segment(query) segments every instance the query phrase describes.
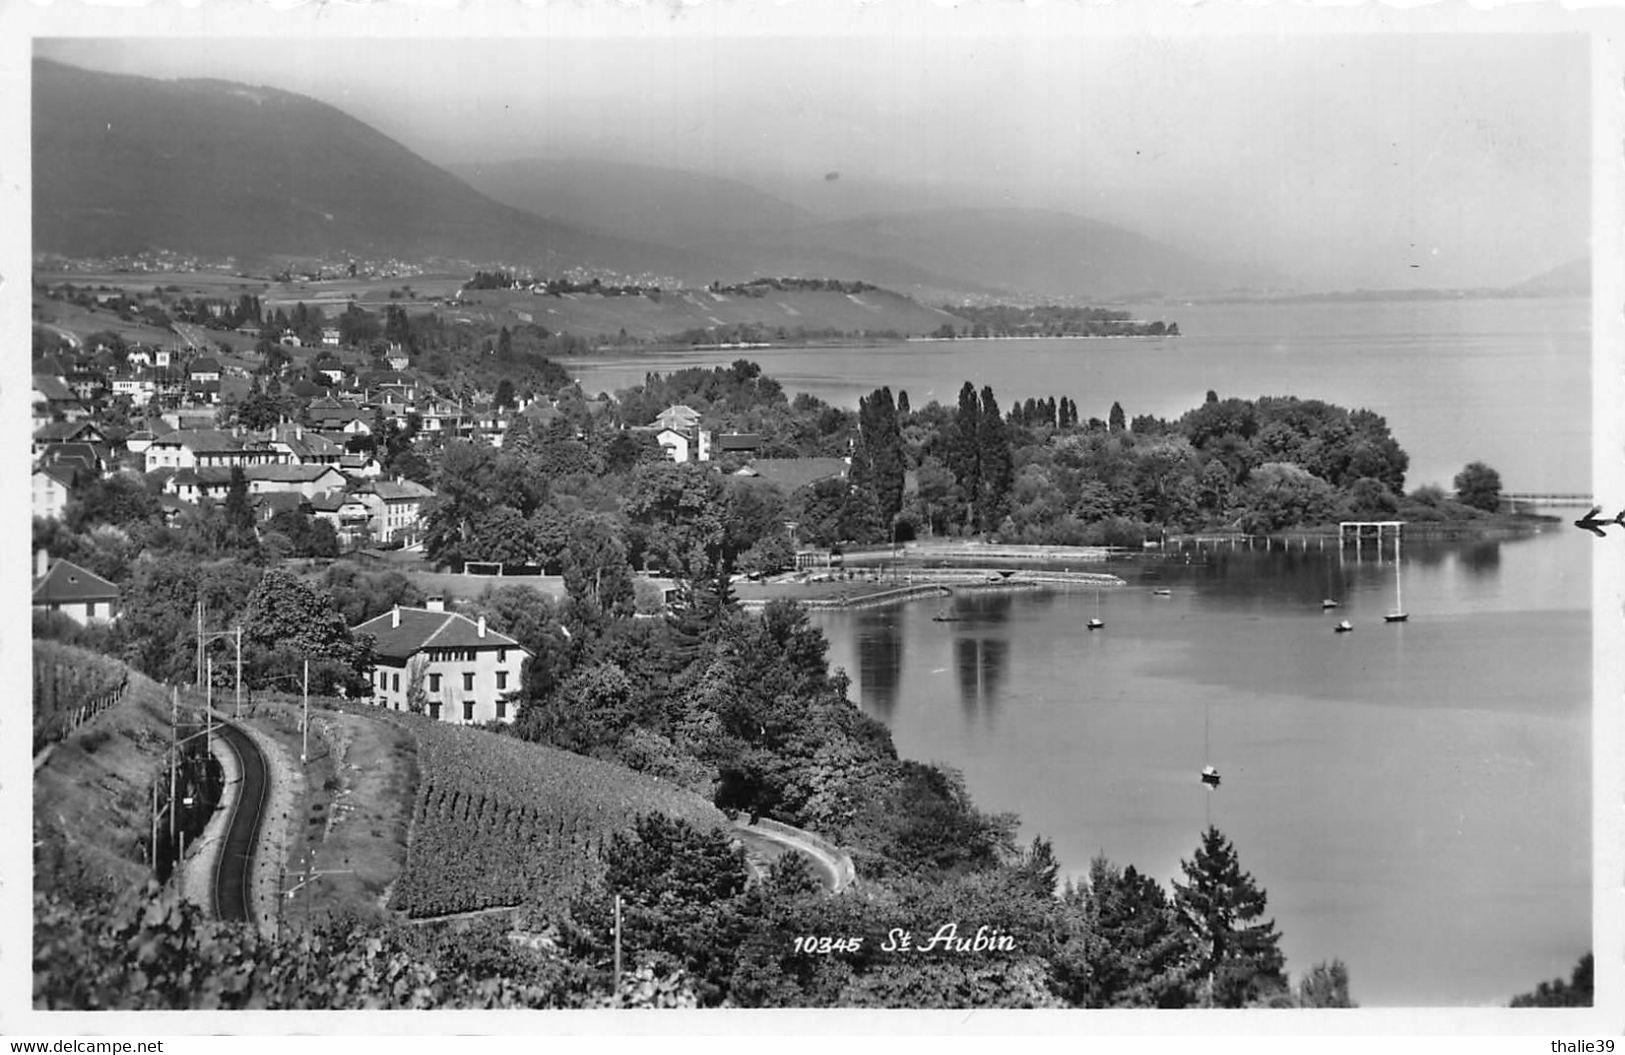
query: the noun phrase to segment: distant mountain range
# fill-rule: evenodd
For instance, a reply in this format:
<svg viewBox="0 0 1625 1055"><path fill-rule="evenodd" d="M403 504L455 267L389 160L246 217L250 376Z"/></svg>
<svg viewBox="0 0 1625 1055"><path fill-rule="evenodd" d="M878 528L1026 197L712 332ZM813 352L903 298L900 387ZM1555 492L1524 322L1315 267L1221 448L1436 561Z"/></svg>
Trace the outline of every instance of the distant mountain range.
<svg viewBox="0 0 1625 1055"><path fill-rule="evenodd" d="M962 296L1111 299L1153 291L1172 294L1210 292L1267 280L1255 271L1206 261L1123 228L1056 211L919 204L903 209L896 189L868 188L837 196L838 174L831 173L829 197L842 199L820 213L741 181L621 162L531 159L491 164L452 165L451 170L497 201L537 214L561 217L622 237L634 236L692 249L730 264L735 274L752 277L799 275L860 279L933 301ZM893 203L891 211L828 219L861 201Z"/></svg>
<svg viewBox="0 0 1625 1055"><path fill-rule="evenodd" d="M1220 262L1206 260L1122 228L1057 211L943 205L841 218L841 210L814 211L741 181L620 163L554 159L442 168L332 106L298 94L216 80L168 81L95 72L38 59L34 64L34 251L72 256L111 256L158 249L255 261L336 254L510 264L554 274L574 266L671 277L694 285L785 275L867 281L932 303L962 298L1095 300L1217 292L1270 279ZM851 201L896 201L896 192Z"/></svg>
<svg viewBox="0 0 1625 1055"><path fill-rule="evenodd" d="M1590 294L1592 284L1592 262L1589 256L1562 264L1509 287L1508 292L1521 295L1536 296L1578 296Z"/></svg>
<svg viewBox="0 0 1625 1055"><path fill-rule="evenodd" d="M586 231L499 204L369 126L326 104L293 93L214 80L167 81L93 72L38 59L34 64L33 104L34 252L77 256L126 254L159 248L248 260L342 252L371 256L522 262L551 271L578 264L709 281L723 265L697 254Z"/></svg>

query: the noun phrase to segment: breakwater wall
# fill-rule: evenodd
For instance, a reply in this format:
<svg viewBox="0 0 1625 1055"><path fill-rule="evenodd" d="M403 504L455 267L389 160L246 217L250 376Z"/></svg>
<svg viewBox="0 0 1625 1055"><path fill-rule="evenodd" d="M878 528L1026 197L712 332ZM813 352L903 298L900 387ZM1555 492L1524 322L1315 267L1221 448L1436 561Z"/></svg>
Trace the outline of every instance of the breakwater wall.
<svg viewBox="0 0 1625 1055"><path fill-rule="evenodd" d="M779 596L796 601L808 609L827 610L851 610L892 605L929 597L946 599L960 593L984 593L1017 592L1072 587L1092 589L1122 587L1126 582L1113 574L1053 571L1035 571L1007 577L996 571L974 580L957 577L910 584L890 589L836 596L798 598L791 589ZM769 604L770 598L741 599L740 606L747 610L759 610Z"/></svg>

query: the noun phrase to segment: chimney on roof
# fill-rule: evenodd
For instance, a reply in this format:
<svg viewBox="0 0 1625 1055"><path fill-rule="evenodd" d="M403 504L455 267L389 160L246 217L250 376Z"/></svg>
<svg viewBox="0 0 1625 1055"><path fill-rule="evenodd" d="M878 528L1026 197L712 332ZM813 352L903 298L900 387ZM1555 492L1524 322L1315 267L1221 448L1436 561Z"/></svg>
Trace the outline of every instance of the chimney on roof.
<svg viewBox="0 0 1625 1055"><path fill-rule="evenodd" d="M392 612L391 625L392 629L399 628L401 612L400 606L398 604L393 607Z"/></svg>
<svg viewBox="0 0 1625 1055"><path fill-rule="evenodd" d="M433 595L428 598L426 602L426 607L428 611L437 612L443 612L445 609L443 596L439 595Z"/></svg>
<svg viewBox="0 0 1625 1055"><path fill-rule="evenodd" d="M43 578L49 570L49 557L48 550L43 547L35 551L35 578Z"/></svg>
<svg viewBox="0 0 1625 1055"><path fill-rule="evenodd" d="M477 633L480 638L485 638L487 626L485 615L481 615L478 619L477 624Z"/></svg>
<svg viewBox="0 0 1625 1055"><path fill-rule="evenodd" d="M296 439L302 442L303 438L303 429L302 425L296 426Z"/></svg>

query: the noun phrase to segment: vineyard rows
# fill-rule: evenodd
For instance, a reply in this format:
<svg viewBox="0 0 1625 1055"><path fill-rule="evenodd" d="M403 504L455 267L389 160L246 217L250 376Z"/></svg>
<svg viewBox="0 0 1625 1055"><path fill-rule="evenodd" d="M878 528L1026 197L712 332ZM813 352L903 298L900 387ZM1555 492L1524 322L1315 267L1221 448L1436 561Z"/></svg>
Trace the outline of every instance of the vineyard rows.
<svg viewBox="0 0 1625 1055"><path fill-rule="evenodd" d="M428 917L521 903L558 904L596 874L601 850L611 834L626 828L642 813L661 812L705 829L726 823L718 810L691 792L607 763L507 737L423 719L411 722L419 742L420 777L405 868L392 893L391 907L413 917Z"/></svg>
<svg viewBox="0 0 1625 1055"><path fill-rule="evenodd" d="M123 664L93 652L51 641L34 641L33 646L33 749L36 753L46 744L62 739L75 727L118 699L126 684L127 670Z"/></svg>

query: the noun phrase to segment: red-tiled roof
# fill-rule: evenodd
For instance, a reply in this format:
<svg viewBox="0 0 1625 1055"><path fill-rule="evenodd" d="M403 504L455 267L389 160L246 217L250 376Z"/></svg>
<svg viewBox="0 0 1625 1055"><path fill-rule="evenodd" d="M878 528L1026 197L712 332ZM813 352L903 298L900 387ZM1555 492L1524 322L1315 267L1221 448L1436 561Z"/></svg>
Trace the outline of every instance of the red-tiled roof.
<svg viewBox="0 0 1625 1055"><path fill-rule="evenodd" d="M476 622L458 613L429 611L425 609L402 607L399 611L399 626L393 626L394 611L384 613L352 628L352 633L373 635L376 655L405 660L425 647L442 648L521 648L514 639L490 629L481 638Z"/></svg>
<svg viewBox="0 0 1625 1055"><path fill-rule="evenodd" d="M50 567L45 576L37 581L32 596L33 604L72 603L117 599L119 594L118 586L68 561L59 560Z"/></svg>
<svg viewBox="0 0 1625 1055"><path fill-rule="evenodd" d="M775 485L787 495L803 487L827 478L844 476L849 469L845 459L822 457L818 458L758 458L749 463L738 475L755 477Z"/></svg>
<svg viewBox="0 0 1625 1055"><path fill-rule="evenodd" d="M368 492L376 494L379 498L385 500L425 499L434 496L434 491L413 481L407 480L397 483L391 480L377 479L354 488L355 493Z"/></svg>
<svg viewBox="0 0 1625 1055"><path fill-rule="evenodd" d="M70 490L76 486L77 482L78 472L74 464L43 464L34 471L47 476L62 486Z"/></svg>

